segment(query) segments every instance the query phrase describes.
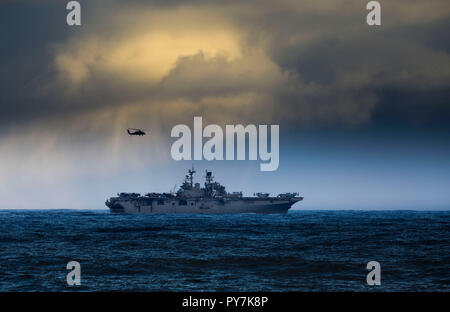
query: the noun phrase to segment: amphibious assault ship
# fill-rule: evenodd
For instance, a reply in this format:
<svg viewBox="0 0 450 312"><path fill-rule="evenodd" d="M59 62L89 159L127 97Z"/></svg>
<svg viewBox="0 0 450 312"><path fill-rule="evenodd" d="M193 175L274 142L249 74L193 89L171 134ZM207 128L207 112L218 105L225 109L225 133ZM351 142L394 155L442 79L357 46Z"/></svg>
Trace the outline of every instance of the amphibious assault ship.
<svg viewBox="0 0 450 312"><path fill-rule="evenodd" d="M137 193L119 193L117 197L113 197L107 200L105 204L110 208L110 212L115 213L185 213L196 214L200 213L205 214L246 213L285 213L297 202L303 200L303 197L298 197L298 193L288 193L280 194L275 197L270 197L268 193L257 193L252 197L243 197L241 192L236 192L228 193L220 183L214 181L214 178L211 171L206 171L205 182L204 187L200 187L199 183L194 183L193 175L196 171L192 168L185 177L185 179L180 188L177 192L165 193L148 193L143 196Z"/></svg>

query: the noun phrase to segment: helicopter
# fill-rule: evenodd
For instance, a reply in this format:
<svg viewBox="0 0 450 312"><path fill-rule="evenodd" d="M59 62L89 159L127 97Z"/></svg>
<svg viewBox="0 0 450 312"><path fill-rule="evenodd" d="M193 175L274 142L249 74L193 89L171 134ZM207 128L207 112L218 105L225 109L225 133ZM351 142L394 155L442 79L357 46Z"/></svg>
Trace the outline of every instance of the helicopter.
<svg viewBox="0 0 450 312"><path fill-rule="evenodd" d="M136 136L142 136L147 134L141 129L129 128L128 127L127 132L130 136L138 135Z"/></svg>

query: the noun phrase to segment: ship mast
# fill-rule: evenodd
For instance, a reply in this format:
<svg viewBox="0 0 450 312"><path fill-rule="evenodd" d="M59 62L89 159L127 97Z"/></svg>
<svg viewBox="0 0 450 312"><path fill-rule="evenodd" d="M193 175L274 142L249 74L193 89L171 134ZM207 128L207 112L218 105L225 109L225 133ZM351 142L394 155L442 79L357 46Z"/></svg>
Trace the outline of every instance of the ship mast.
<svg viewBox="0 0 450 312"><path fill-rule="evenodd" d="M193 177L194 173L196 173L195 169L194 171L194 166L192 166L192 169L188 170L188 180L191 187L193 187Z"/></svg>

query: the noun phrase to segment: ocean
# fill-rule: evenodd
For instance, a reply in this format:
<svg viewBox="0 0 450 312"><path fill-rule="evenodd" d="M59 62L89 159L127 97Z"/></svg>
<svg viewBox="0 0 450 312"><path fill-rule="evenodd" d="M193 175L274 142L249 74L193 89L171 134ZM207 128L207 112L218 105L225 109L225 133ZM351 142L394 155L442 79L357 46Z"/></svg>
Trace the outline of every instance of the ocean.
<svg viewBox="0 0 450 312"><path fill-rule="evenodd" d="M0 210L0 291L450 291L450 211L292 211L285 215L115 215L106 210ZM70 271L65 267L70 260L80 262L81 286L67 286L66 277ZM369 270L365 267L370 260L380 262L381 285L369 286L365 280Z"/></svg>

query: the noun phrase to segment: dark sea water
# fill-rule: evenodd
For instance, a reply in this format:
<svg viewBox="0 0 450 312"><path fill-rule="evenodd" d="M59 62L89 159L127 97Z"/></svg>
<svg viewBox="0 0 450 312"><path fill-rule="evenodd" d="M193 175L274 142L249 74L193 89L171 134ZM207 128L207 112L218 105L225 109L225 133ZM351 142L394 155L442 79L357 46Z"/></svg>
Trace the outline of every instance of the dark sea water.
<svg viewBox="0 0 450 312"><path fill-rule="evenodd" d="M283 215L114 215L105 210L89 211L60 210L20 211L0 210L0 291L261 291L450 291L450 212L385 211L381 212L346 211L296 211ZM69 287L66 282L67 263L73 260L81 264L81 286ZM366 285L367 263L373 260L381 263L381 286Z"/></svg>

